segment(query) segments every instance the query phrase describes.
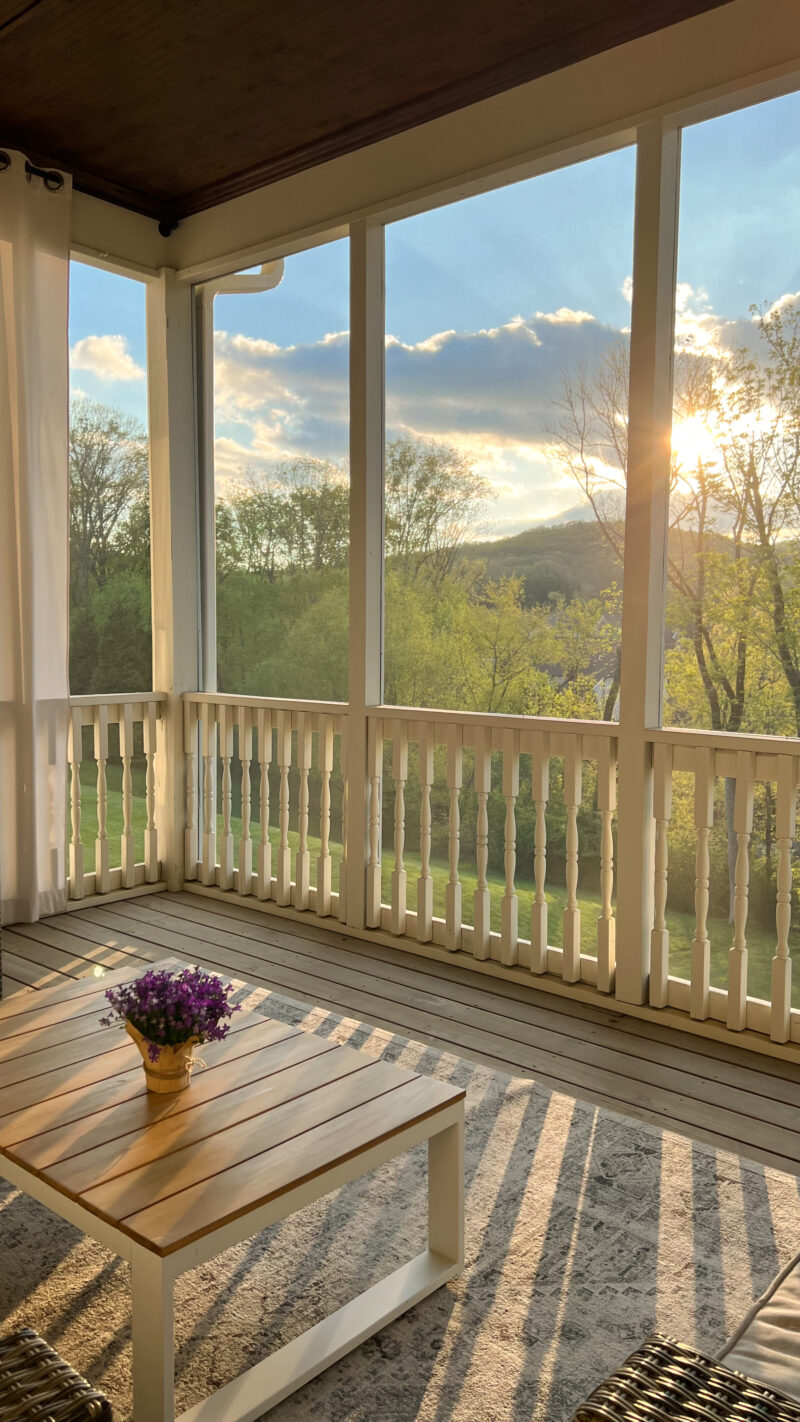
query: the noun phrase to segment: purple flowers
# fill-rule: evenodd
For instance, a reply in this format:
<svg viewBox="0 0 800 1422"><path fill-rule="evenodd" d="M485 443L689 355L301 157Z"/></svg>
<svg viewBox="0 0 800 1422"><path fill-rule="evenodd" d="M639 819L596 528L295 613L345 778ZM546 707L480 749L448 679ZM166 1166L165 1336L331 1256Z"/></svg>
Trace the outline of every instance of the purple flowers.
<svg viewBox="0 0 800 1422"><path fill-rule="evenodd" d="M193 1038L200 1043L223 1039L230 1030L228 1020L240 1005L229 1005L228 998L235 988L198 968L188 968L176 975L166 970L150 970L130 984L107 989L105 995L113 1010L101 1021L104 1026L112 1025L115 1018L130 1022L148 1042L148 1054L151 1061L157 1061L162 1047L175 1047Z"/></svg>

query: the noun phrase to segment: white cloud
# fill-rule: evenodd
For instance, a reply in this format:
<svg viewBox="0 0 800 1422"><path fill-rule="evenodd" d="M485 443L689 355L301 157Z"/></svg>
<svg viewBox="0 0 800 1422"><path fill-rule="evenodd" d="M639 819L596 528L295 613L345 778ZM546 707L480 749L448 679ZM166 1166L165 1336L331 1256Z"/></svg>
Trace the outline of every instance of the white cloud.
<svg viewBox="0 0 800 1422"><path fill-rule="evenodd" d="M90 335L79 340L70 348L70 364L72 368L87 371L103 382L124 382L142 380L145 375L144 369L138 365L128 350L127 339L122 335Z"/></svg>
<svg viewBox="0 0 800 1422"><path fill-rule="evenodd" d="M766 314L770 316L778 314L791 308L800 303L800 291L792 293L786 293L777 299L768 309Z"/></svg>
<svg viewBox="0 0 800 1422"><path fill-rule="evenodd" d="M566 307L562 307L551 313L537 312L535 319L556 325L560 324L579 325L588 322L594 322L595 318L591 313Z"/></svg>
<svg viewBox="0 0 800 1422"><path fill-rule="evenodd" d="M386 342L388 436L423 435L451 444L470 457L496 496L486 510L485 532L490 536L516 531L575 503L575 486L554 470L547 451L548 433L564 372L582 363L590 368L620 333L599 323L590 313L565 308L524 318L518 315L502 326L482 330L433 332L417 343L404 343L390 333ZM235 479L244 467L265 471L279 462L309 455L344 464L348 453L348 334L340 331L314 344L279 347L275 343L221 330L215 334L216 468L221 485Z"/></svg>
<svg viewBox="0 0 800 1422"><path fill-rule="evenodd" d="M488 536L517 531L575 506L577 491L573 481L556 469L549 454L564 375L582 367L591 372L611 346L628 338L625 330L603 324L586 312L563 308L482 330L433 332L414 344L389 335L386 342L387 436L426 436L453 445L469 456L497 496L485 512ZM349 443L348 334L340 331L308 345L283 346L219 330L215 338L217 473L222 482L235 478L244 466L265 471L280 462L308 456L346 464ZM713 310L707 293L683 283L676 297L676 336L683 349L724 354L737 344L756 351L761 343L752 320L728 320ZM775 304L782 309L800 297L788 295Z"/></svg>

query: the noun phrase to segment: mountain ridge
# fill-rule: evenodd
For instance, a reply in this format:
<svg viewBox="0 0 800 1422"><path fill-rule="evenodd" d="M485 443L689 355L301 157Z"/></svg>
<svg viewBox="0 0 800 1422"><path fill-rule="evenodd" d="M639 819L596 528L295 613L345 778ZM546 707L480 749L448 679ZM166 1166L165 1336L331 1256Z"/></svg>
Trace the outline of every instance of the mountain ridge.
<svg viewBox="0 0 800 1422"><path fill-rule="evenodd" d="M613 583L622 584L622 565L614 554L599 526L593 519L583 519L538 523L523 531L497 540L475 540L462 545L462 555L470 561L479 561L485 564L487 581L515 575L523 577L525 586L525 601L527 605L546 602L551 595L560 594L567 598L596 596Z"/></svg>

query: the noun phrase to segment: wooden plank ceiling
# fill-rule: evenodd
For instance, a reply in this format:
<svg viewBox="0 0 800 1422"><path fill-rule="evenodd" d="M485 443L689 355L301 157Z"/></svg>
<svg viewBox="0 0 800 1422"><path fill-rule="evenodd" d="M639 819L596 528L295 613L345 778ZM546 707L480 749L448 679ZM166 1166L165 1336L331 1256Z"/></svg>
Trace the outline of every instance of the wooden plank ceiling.
<svg viewBox="0 0 800 1422"><path fill-rule="evenodd" d="M77 187L160 219L182 217L724 3L720 0L492 0L339 0L225 0L139 0L124 6L116 0L0 0L0 144L22 149L35 161L59 166L73 173Z"/></svg>

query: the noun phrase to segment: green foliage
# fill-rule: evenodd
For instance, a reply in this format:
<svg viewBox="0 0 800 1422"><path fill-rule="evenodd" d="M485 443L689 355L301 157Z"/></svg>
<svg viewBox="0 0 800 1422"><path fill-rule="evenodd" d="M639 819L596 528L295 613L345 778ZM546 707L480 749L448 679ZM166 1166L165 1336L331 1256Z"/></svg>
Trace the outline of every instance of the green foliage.
<svg viewBox="0 0 800 1422"><path fill-rule="evenodd" d="M137 422L106 406L82 398L72 401L70 415L69 473L70 487L70 684L73 694L81 694L150 689L151 683L150 541L146 435Z"/></svg>
<svg viewBox="0 0 800 1422"><path fill-rule="evenodd" d="M564 524L533 528L514 535L489 542L481 541L470 543L467 553L471 560L483 562L488 578L496 580L513 575L524 576L526 606L546 604L553 596L560 595L569 600L597 597L608 587L621 581L622 565L595 522L575 520Z"/></svg>
<svg viewBox="0 0 800 1422"><path fill-rule="evenodd" d="M218 689L243 694L347 700L348 652L348 577L345 569L299 573L273 582L257 574L234 571L218 584L217 597Z"/></svg>
<svg viewBox="0 0 800 1422"><path fill-rule="evenodd" d="M127 570L123 564L98 588L90 588L86 599L73 601L70 611L70 677L73 694L82 694L84 689L98 693L143 691L149 687L151 678L151 618L149 578L145 579L138 570Z"/></svg>
<svg viewBox="0 0 800 1422"><path fill-rule="evenodd" d="M385 490L385 699L387 704L584 719L613 719L619 694L623 509L627 467L627 349L622 341L594 369L566 377L550 454L575 480L594 517L487 542L479 537L490 490L466 456L448 445L403 436L387 446ZM677 417L703 438L673 461L665 667L666 724L795 735L800 722L800 311L779 306L753 313L763 353L679 351L676 378ZM221 692L347 701L349 614L349 491L347 470L321 460L299 459L278 464L265 475L246 470L220 491L216 513L218 683ZM150 683L149 513L144 433L118 413L82 400L73 407L70 454L71 606L71 677L73 692L145 689ZM670 891L673 909L692 911L696 840L691 789L677 778L670 836ZM751 919L774 915L775 809L771 786L757 787L752 851ZM723 921L729 913L731 836L725 786L720 781L712 842L712 909ZM596 877L600 851L594 767L588 762L579 817L581 874ZM557 875L566 850L562 771L553 761L548 816L548 861ZM532 862L534 820L529 763L523 755L517 818L520 876ZM446 862L449 805L440 768L432 797L433 856ZM469 754L465 754L461 847L466 862L475 852L476 801ZM505 808L496 771L489 803L491 869L500 875ZM406 793L409 853L415 854L420 796L413 750ZM384 826L391 826L391 776L388 772ZM334 804L341 788L339 768L334 771Z"/></svg>
<svg viewBox="0 0 800 1422"><path fill-rule="evenodd" d="M387 443L385 455L384 493L386 557L408 578L423 572L431 588L436 592L453 571L461 548L474 528L483 506L490 496L489 483L476 473L471 461L452 447L427 439L404 436Z"/></svg>

